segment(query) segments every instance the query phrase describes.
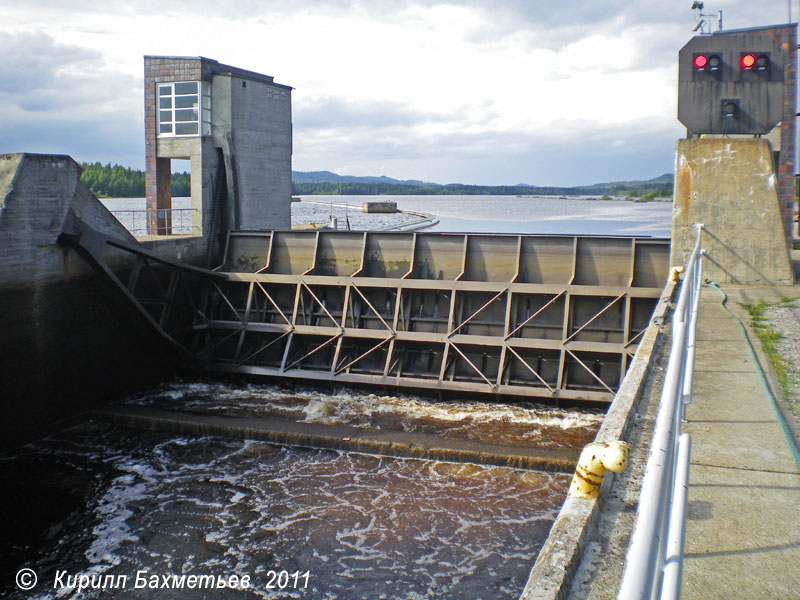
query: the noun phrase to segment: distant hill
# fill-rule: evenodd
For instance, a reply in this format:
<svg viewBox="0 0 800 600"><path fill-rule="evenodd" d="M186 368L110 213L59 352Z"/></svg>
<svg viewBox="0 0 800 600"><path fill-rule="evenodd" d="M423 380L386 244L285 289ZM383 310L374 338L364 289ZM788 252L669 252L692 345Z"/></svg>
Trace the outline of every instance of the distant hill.
<svg viewBox="0 0 800 600"><path fill-rule="evenodd" d="M615 187L624 188L633 188L641 186L657 186L664 185L673 186L673 173L667 173L660 176L649 180L631 181L618 181L614 182L593 184L586 186L581 186L587 189L598 188L611 188Z"/></svg>
<svg viewBox="0 0 800 600"><path fill-rule="evenodd" d="M371 183L414 186L439 185L434 183L426 182L415 180L399 180L383 176L357 176L341 175L328 171L318 171L308 172L292 171L292 180L296 183Z"/></svg>
<svg viewBox="0 0 800 600"><path fill-rule="evenodd" d="M668 196L672 194L673 175L668 173L652 179L639 181L620 181L572 187L538 186L527 184L522 184L503 186L482 186L453 183L445 185L415 180L399 180L383 176L354 176L340 175L327 171L304 172L292 171L293 193L300 195L495 195L621 195L640 196L646 194L654 194L658 196Z"/></svg>
<svg viewBox="0 0 800 600"><path fill-rule="evenodd" d="M358 176L340 175L327 171L301 172L292 170L293 194L298 195L526 195L625 195L638 197L647 194L659 196L668 196L672 195L673 175L669 173L645 181L621 181L572 187L543 187L527 184L500 186L482 186L453 183L444 185L416 180L399 180L384 176ZM100 197L141 197L145 195L145 176L143 171L117 165L81 162L81 181ZM176 173L172 173L172 196L177 197L190 195L190 172Z"/></svg>

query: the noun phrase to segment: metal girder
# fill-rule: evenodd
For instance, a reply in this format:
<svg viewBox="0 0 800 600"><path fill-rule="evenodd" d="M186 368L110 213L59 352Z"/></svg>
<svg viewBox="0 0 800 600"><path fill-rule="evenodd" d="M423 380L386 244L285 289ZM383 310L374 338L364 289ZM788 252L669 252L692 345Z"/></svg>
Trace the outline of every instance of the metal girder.
<svg viewBox="0 0 800 600"><path fill-rule="evenodd" d="M520 268L515 265L512 282L465 280L469 267L464 254L449 280L414 278L415 266L398 278L358 276L368 270L363 255L352 277L318 275L309 257L300 276L295 268L282 267L273 273L268 265L257 273L227 273L228 285L256 285L282 316L283 323L247 323L248 331L278 335L269 344L286 343L285 356L298 344L313 343L313 347L300 358L283 365L281 372L293 376L347 381L368 379L377 384L408 385L477 392L473 379L480 379L479 389L495 394L510 393L558 398L609 399L622 378L646 323L633 324L632 299L653 304L660 295L660 288L630 286L636 275L635 265L626 266L626 285L590 285L576 282L583 268L577 261L579 238L568 240L573 259L569 261L570 274L561 284L519 282ZM292 315L279 309L270 292L274 285L296 289ZM330 368L305 369L300 362L336 342ZM307 294L333 326L308 321ZM377 361L374 357L367 373L350 374L350 368L384 348ZM270 368L250 364L247 358L235 362L234 370L268 372ZM235 329L239 323L213 317L208 323L209 329ZM211 364L214 369L229 370L229 358L219 354ZM536 305L526 314L516 305L526 299ZM547 378L531 364L543 360L549 371ZM426 362L434 368L422 378L414 375ZM375 295L388 304L384 312L375 308ZM447 250L458 247L465 253L470 246L466 238ZM573 310L580 305L580 325L575 327ZM568 366L571 362L589 377L580 377ZM603 245L594 238L591 250L596 253ZM587 356L604 375L600 376L587 363ZM521 237L515 246L520 253L526 239ZM416 235L410 247L412 254L417 248ZM636 256L634 242L626 254ZM318 252L319 238L314 237L314 252ZM339 358L342 351L350 355L344 361ZM484 368L479 367L474 357L481 358ZM297 245L299 237L293 234L292 243Z"/></svg>
<svg viewBox="0 0 800 600"><path fill-rule="evenodd" d="M384 278L350 277L311 275L277 274L257 273L233 273L215 272L231 282L247 283L257 281L263 284L298 284L303 283L310 286L325 285L329 286L333 285L344 286L354 282L363 287L394 289L429 290L435 291L445 289L455 291L472 292L501 292L505 290L513 293L557 294L565 292L589 296L599 296L612 297L622 294L635 298L659 298L661 291L661 287L629 287L622 285L587 285L552 283L514 283L506 284L494 282L483 282L456 280L391 279Z"/></svg>
<svg viewBox="0 0 800 600"><path fill-rule="evenodd" d="M160 333L213 371L517 396L608 402L620 383L667 277L668 242L664 240L567 236L493 236L476 234L362 233L337 236L335 232L231 232L224 265L255 265L253 272L207 271L169 260L118 240L91 241L86 247L99 269L110 276L128 299ZM129 255L132 268L125 282L104 262L103 247ZM256 256L245 261L236 251Z"/></svg>
<svg viewBox="0 0 800 600"><path fill-rule="evenodd" d="M213 363L208 363L208 368L216 372L222 373L284 378L313 381L334 381L345 384L385 386L424 390L485 394L489 392L487 384L465 381L441 381L436 378L424 378L405 375L399 379L395 376L382 376L342 372L333 380L329 372L318 370L305 370L295 369L288 371L283 371L279 368L245 365L238 367L227 362ZM614 396L606 391L574 389L554 390L555 394L543 393L546 388L527 385L500 385L490 392L495 396L502 396L545 399L549 398L572 402L584 402L594 404L608 404Z"/></svg>

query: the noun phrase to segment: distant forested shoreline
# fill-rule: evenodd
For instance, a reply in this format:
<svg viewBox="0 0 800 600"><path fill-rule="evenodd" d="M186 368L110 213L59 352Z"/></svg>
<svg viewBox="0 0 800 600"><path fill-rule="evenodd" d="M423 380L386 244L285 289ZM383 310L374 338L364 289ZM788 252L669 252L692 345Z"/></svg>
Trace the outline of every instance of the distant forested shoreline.
<svg viewBox="0 0 800 600"><path fill-rule="evenodd" d="M411 185L349 182L345 183L329 182L303 182L293 184L292 188L295 195L478 195L495 195L532 196L536 195L571 196L622 196L639 198L648 195L652 197L672 197L672 186L663 182L655 184L644 182L637 184L598 184L590 186L566 187L510 186L484 186L457 184L441 185Z"/></svg>
<svg viewBox="0 0 800 600"><path fill-rule="evenodd" d="M136 198L145 196L145 172L109 163L104 165L99 162L91 163L81 162L81 182L85 185L98 197L113 197ZM172 197L190 197L190 173L186 172L180 173L176 172L172 174Z"/></svg>
<svg viewBox="0 0 800 600"><path fill-rule="evenodd" d="M292 182L292 195L363 195L367 196L388 195L502 195L525 196L532 195L575 196L625 196L649 200L655 197L670 197L672 193L672 182L667 180L665 176L654 180L627 182L617 182L571 187L543 187L527 185L499 186L486 186L459 184L442 185L422 183L408 184L398 183L346 181L310 181ZM81 181L98 197L145 197L145 172L118 165L83 162L79 164L82 169ZM190 172L175 172L172 176L172 197L185 197L190 195Z"/></svg>

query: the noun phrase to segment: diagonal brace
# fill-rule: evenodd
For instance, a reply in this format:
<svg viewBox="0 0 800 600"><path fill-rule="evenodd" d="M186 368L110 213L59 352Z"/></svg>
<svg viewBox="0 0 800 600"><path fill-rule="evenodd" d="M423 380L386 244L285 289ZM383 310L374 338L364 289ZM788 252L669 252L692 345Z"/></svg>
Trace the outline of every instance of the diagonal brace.
<svg viewBox="0 0 800 600"><path fill-rule="evenodd" d="M616 393L609 386L582 361L572 352L568 348L564 348L566 352L584 368L596 380L609 392L612 394Z"/></svg>
<svg viewBox="0 0 800 600"><path fill-rule="evenodd" d="M606 311L617 302L621 299L625 297L625 293L618 296L614 299L607 305L601 310L597 313L588 321L564 340L565 344L598 318Z"/></svg>
<svg viewBox="0 0 800 600"><path fill-rule="evenodd" d="M342 326L337 321L331 314L324 305L305 282L301 282L301 286L306 289L313 299L322 309L331 321L338 327L342 330Z"/></svg>
<svg viewBox="0 0 800 600"><path fill-rule="evenodd" d="M562 290L532 315L526 319L523 323L516 327L514 330L504 337L504 341L505 341L512 337L515 333L521 329L534 319L541 313L562 296L566 294L566 290Z"/></svg>
<svg viewBox="0 0 800 600"><path fill-rule="evenodd" d="M342 367L341 367L334 372L334 375L337 375L342 372L346 370L373 352L381 347L385 344L393 339L393 337L389 337L381 341L376 345Z"/></svg>
<svg viewBox="0 0 800 600"><path fill-rule="evenodd" d="M501 296L509 290L506 288L497 293L494 297L487 302L471 315L456 328L451 331L447 336L448 338L453 336L458 331L472 320L476 316L490 305Z"/></svg>
<svg viewBox="0 0 800 600"><path fill-rule="evenodd" d="M395 333L391 326L389 326L379 313L366 297L355 284L351 284L351 288L356 291L369 308L378 318L387 330L388 330L394 337Z"/></svg>
<svg viewBox="0 0 800 600"><path fill-rule="evenodd" d="M256 281L255 283L275 309L280 315L286 323L288 325L293 328L291 321L289 319L281 309L275 302L261 284L260 282Z"/></svg>
<svg viewBox="0 0 800 600"><path fill-rule="evenodd" d="M341 332L327 340L302 356L291 363L282 369L282 371L287 371L307 358L317 352L331 343L338 340L343 334L343 332Z"/></svg>
<svg viewBox="0 0 800 600"><path fill-rule="evenodd" d="M532 368L528 362L524 359L510 346L506 346L506 349L512 353L523 365L529 371L546 387L551 394L555 394L555 391L541 376L536 370Z"/></svg>
<svg viewBox="0 0 800 600"><path fill-rule="evenodd" d="M467 363L490 387L493 389L497 386L487 378L474 364L456 345L451 342L450 345Z"/></svg>

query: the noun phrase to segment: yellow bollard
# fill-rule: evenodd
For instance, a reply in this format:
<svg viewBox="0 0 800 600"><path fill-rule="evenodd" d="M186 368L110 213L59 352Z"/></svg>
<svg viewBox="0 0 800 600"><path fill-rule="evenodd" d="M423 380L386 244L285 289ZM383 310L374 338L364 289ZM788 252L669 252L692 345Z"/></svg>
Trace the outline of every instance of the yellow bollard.
<svg viewBox="0 0 800 600"><path fill-rule="evenodd" d="M618 473L624 470L627 466L629 451L629 443L622 441L608 443L597 442L586 445L581 453L568 493L569 497L592 498L597 497L605 472L609 470Z"/></svg>

